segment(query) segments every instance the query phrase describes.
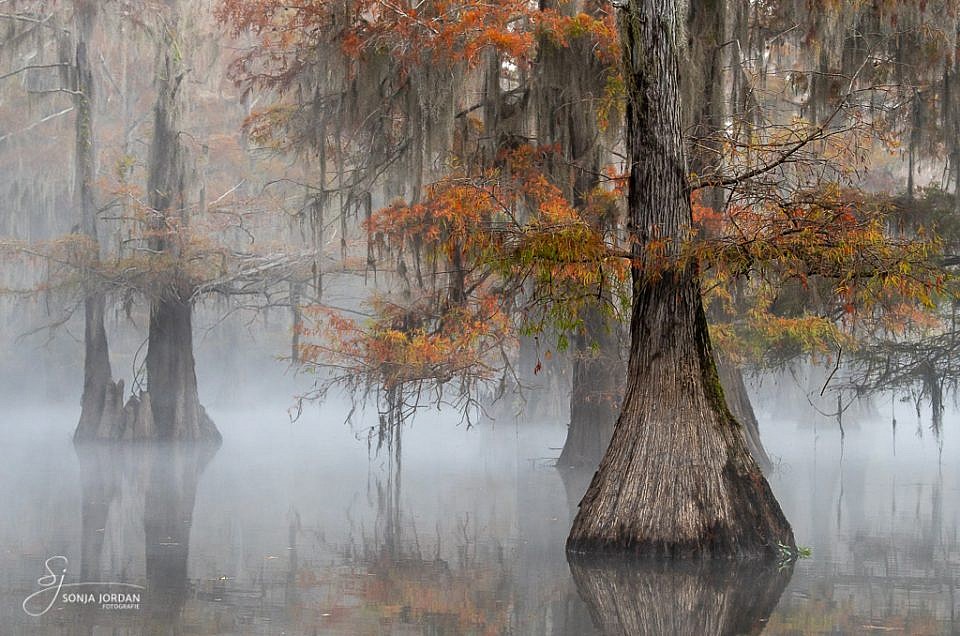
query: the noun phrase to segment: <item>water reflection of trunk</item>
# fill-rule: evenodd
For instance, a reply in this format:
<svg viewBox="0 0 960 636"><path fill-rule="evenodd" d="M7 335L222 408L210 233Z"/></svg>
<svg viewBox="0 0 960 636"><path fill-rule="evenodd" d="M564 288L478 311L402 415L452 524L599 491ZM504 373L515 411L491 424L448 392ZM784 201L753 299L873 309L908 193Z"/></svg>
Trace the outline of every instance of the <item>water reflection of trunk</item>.
<svg viewBox="0 0 960 636"><path fill-rule="evenodd" d="M401 511L400 507L402 452L402 430L404 419L402 412L402 388L394 387L389 390L387 400L387 409L379 416L376 453L385 452L388 458L386 486L377 478L376 489L378 520L377 525L377 538L381 543L384 552L391 558L399 558L401 546Z"/></svg>
<svg viewBox="0 0 960 636"><path fill-rule="evenodd" d="M596 627L584 602L584 598L579 592L573 580L558 572L553 578L564 579L566 590L555 633L567 636L585 636L596 632ZM568 506L567 515L564 519L564 527L572 523L581 500L589 485L595 471L594 466L562 467L559 472ZM562 567L562 560L557 565Z"/></svg>
<svg viewBox="0 0 960 636"><path fill-rule="evenodd" d="M81 470L82 508L81 509L81 581L98 581L101 577L101 562L106 528L111 507L121 488L123 465L115 461L108 448L96 445L78 445L76 449L79 459Z"/></svg>
<svg viewBox="0 0 960 636"><path fill-rule="evenodd" d="M298 588L298 573L300 566L298 547L298 537L302 530L300 514L296 509L291 509L290 522L288 526L288 567L286 584L284 590L284 606L288 614L292 619L296 614L296 610L300 605L300 594Z"/></svg>
<svg viewBox="0 0 960 636"><path fill-rule="evenodd" d="M197 488L200 475L216 451L216 447L202 446L190 448L171 448L168 453L161 449L151 458L145 495L144 514L145 552L148 609L152 620L163 624L177 622L187 598L187 568L190 532Z"/></svg>
<svg viewBox="0 0 960 636"><path fill-rule="evenodd" d="M752 561L738 562L683 562L591 560L571 557L570 568L580 594L586 603L596 628L605 636L679 634L721 635L760 634L792 575L792 565L780 569L775 562Z"/></svg>
<svg viewBox="0 0 960 636"><path fill-rule="evenodd" d="M196 493L200 475L217 450L216 446L208 445L185 447L171 445L149 446L82 444L76 446L81 468L82 494L81 580L130 582L144 585L140 615L145 622L143 633L165 633L176 626L188 595L187 565L190 533ZM143 513L144 559L145 570L143 579L128 570L129 562L135 559L123 542L129 541L130 531L122 525L142 505ZM97 624L97 614L87 614L82 620L89 625ZM104 554L105 542L121 553ZM117 615L111 614L105 618L112 621Z"/></svg>
<svg viewBox="0 0 960 636"><path fill-rule="evenodd" d="M376 484L378 521L378 543L381 548L381 553L393 559L401 558L403 546L402 540L401 509L400 499L401 495L401 451L399 434L393 446L387 449L388 458L387 477L385 485L378 478Z"/></svg>

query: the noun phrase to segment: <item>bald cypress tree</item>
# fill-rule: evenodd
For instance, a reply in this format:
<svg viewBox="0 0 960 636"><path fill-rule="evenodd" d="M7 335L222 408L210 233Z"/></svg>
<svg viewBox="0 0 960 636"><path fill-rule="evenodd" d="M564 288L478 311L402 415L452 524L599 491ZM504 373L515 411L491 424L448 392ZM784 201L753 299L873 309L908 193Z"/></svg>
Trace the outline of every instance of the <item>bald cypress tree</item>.
<svg viewBox="0 0 960 636"><path fill-rule="evenodd" d="M149 150L148 201L153 211L150 244L153 251L172 260L175 264L151 299L148 345L146 364L153 419L158 439L209 441L220 441L220 434L199 402L192 339L192 305L194 288L181 263L181 236L169 229L184 230L190 224L190 207L187 202L185 151L181 141L180 121L183 81L188 70L183 62L182 43L176 40L181 19L177 0L168 0L162 17L166 22L161 30L158 45L158 62L155 82L157 92L153 110L153 136Z"/></svg>
<svg viewBox="0 0 960 636"><path fill-rule="evenodd" d="M748 451L743 430L726 405L710 344L697 269L680 259L680 245L688 235L692 221L686 161L681 132L680 62L685 13L677 0L629 0L620 16L627 98L626 135L630 163L628 211L633 244L633 300L630 355L625 400L609 446L576 515L566 548L572 552L624 551L648 556L761 558L775 555L779 544L794 545L792 531L757 464Z"/></svg>
<svg viewBox="0 0 960 636"><path fill-rule="evenodd" d="M91 241L99 256L100 249L97 234L97 207L94 196L95 168L95 153L93 124L94 84L89 48L98 11L96 2L76 1L74 5L75 48L73 94L75 116L75 200L80 212L80 230ZM109 398L108 393L116 393L117 387L113 384L108 343L104 322L106 300L103 291L90 284L84 299L84 345L84 383L80 421L76 433L77 439L87 439L96 435L104 420L111 420L111 414L104 411Z"/></svg>

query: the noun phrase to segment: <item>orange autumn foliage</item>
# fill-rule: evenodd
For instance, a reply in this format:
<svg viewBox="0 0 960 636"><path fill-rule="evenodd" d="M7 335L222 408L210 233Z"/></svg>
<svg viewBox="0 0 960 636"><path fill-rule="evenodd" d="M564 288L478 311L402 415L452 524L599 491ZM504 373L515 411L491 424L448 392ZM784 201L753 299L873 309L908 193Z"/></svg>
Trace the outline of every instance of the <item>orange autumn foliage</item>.
<svg viewBox="0 0 960 636"><path fill-rule="evenodd" d="M353 0L343 3L311 2L288 2L284 0L223 0L217 10L218 18L233 27L236 33L251 31L260 39L257 55L276 70L293 71L298 64L290 52L319 38L338 42L345 56L356 59L372 55L387 55L407 68L420 64L476 64L484 52L493 51L523 65L530 64L536 53L538 36L545 36L561 44L573 37L588 35L597 39L596 54L611 64L619 60L619 46L614 15L599 4L595 15L584 13L568 16L552 9L543 10L524 0L506 0L495 2L432 0L410 7L403 3L380 0Z"/></svg>

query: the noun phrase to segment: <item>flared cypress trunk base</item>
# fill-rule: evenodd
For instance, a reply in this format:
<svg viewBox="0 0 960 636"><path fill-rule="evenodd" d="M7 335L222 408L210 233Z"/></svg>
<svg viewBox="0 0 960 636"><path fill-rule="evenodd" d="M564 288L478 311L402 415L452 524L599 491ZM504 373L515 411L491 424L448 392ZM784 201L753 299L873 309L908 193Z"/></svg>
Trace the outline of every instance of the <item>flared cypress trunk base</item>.
<svg viewBox="0 0 960 636"><path fill-rule="evenodd" d="M199 401L192 348L191 307L187 302L175 301L156 301L152 307L146 364L148 376L149 389L132 396L124 403L124 382L100 381L102 397L98 400L89 399L85 388L83 413L74 437L75 442L106 441L172 441L221 443L222 436Z"/></svg>
<svg viewBox="0 0 960 636"><path fill-rule="evenodd" d="M199 402L192 343L192 307L190 303L178 298L156 300L152 306L146 362L155 428L159 439L174 441L219 441L221 436Z"/></svg>
<svg viewBox="0 0 960 636"><path fill-rule="evenodd" d="M623 393L623 383L626 373L621 360L597 359L586 362L575 361L573 388L571 392L571 415L566 438L556 466L561 469L595 468L600 462L612 436ZM741 369L718 353L716 363L720 382L728 407L735 420L742 425L748 449L765 475L773 468L773 463L762 442L758 420L754 411ZM602 390L602 386L610 386L610 372L612 368L616 374L614 391Z"/></svg>
<svg viewBox="0 0 960 636"><path fill-rule="evenodd" d="M189 428L173 426L169 428L194 432L190 437L173 438L162 435L156 424L150 391L143 391L129 397L126 403L123 402L124 384L121 380L117 382L110 382L105 389L104 405L98 419L91 420L87 427L78 427L74 435L74 443L97 442L163 441L185 441L218 444L223 440L217 428L202 406L198 405L196 413L192 417L192 424Z"/></svg>
<svg viewBox="0 0 960 636"><path fill-rule="evenodd" d="M76 430L74 437L76 443L99 441L103 442L114 441L141 441L157 439L152 415L150 397L146 391L132 397L124 405L124 381L109 382L104 389L104 395L102 407L96 419L90 419Z"/></svg>
<svg viewBox="0 0 960 636"><path fill-rule="evenodd" d="M89 294L84 301L84 318L85 322L84 345L84 382L81 403L81 413L75 434L76 439L94 439L98 433L110 398L116 390L116 385L112 380L108 343L104 326L105 298L103 294Z"/></svg>
<svg viewBox="0 0 960 636"><path fill-rule="evenodd" d="M570 421L565 441L556 466L562 469L592 468L598 466L611 439L623 396L626 369L618 354L618 346L614 338L590 340L589 332L583 339L583 347L579 341L575 355L570 403ZM718 353L716 360L717 371L728 408L735 419L742 425L748 449L764 473L772 469L773 464L761 440L758 421L749 396L741 369ZM592 350L595 343L598 351Z"/></svg>
<svg viewBox="0 0 960 636"><path fill-rule="evenodd" d="M626 396L609 447L581 503L566 548L573 553L626 553L649 557L692 558L772 558L795 545L792 532L762 472L748 450L743 430L727 408L711 351L698 283L694 277L683 272L653 280L638 279L631 325L633 343Z"/></svg>

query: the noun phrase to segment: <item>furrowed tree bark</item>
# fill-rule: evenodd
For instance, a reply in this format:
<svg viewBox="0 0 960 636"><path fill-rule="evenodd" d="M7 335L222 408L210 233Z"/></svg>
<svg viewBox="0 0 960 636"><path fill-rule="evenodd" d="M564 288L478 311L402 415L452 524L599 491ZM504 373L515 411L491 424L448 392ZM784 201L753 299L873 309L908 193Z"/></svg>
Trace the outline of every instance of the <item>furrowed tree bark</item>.
<svg viewBox="0 0 960 636"><path fill-rule="evenodd" d="M747 449L742 427L732 416L724 400L711 348L697 271L680 260L679 244L687 238L692 220L680 123L681 105L679 85L680 37L685 16L674 0L629 0L620 15L627 93L627 141L630 164L628 205L634 254L630 357L624 404L610 444L582 502L567 542L568 553L623 552L646 556L672 557L765 558L777 556L782 545L794 548L793 533L758 465Z"/></svg>
<svg viewBox="0 0 960 636"><path fill-rule="evenodd" d="M571 419L566 440L558 462L558 468L580 468L598 465L611 439L622 395L625 370L621 361L603 356L601 352L608 350L601 343L597 352L590 348L584 336L577 339L575 355L589 356L589 362L580 364L575 358L571 402ZM724 355L717 353L716 360L719 380L731 414L743 426L745 439L749 451L765 474L774 466L762 443L758 423L740 367L725 360ZM609 393L598 389L605 386L614 386L615 390ZM608 337L604 331L594 330L598 337Z"/></svg>

